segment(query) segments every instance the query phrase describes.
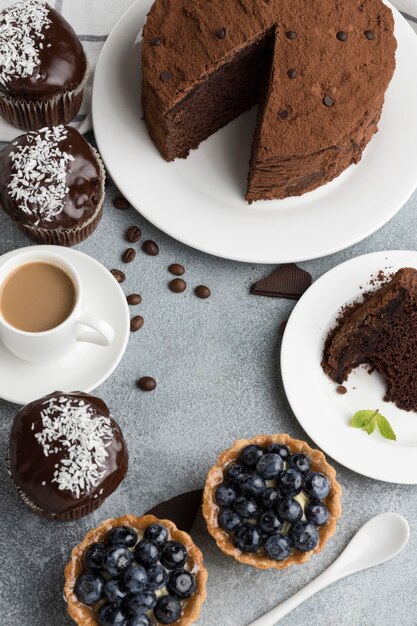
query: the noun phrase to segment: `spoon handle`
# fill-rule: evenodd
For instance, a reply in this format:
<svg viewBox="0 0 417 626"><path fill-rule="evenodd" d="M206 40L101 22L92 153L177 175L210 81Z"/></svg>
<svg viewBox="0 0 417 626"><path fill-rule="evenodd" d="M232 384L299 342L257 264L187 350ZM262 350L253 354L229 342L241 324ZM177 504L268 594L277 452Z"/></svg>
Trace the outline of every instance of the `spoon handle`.
<svg viewBox="0 0 417 626"><path fill-rule="evenodd" d="M303 602L322 589L344 576L333 567L336 564L332 564L330 567L299 591L282 603L269 611L247 626L273 626L281 619Z"/></svg>

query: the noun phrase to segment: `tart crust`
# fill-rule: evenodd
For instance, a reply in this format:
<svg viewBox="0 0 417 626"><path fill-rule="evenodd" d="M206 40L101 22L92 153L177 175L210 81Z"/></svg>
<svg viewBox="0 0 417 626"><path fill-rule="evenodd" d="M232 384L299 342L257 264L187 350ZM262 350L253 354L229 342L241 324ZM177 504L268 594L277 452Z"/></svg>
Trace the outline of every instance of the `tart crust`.
<svg viewBox="0 0 417 626"><path fill-rule="evenodd" d="M217 462L209 471L203 495L203 504L202 509L209 532L215 540L219 548L226 554L245 564L261 569L285 569L291 565L304 563L323 549L327 541L335 533L337 521L342 512L341 503L342 489L336 479L336 470L327 462L323 453L316 449L312 449L306 442L292 438L286 434L278 434L276 435L260 435L250 439L241 439L236 441L231 448L221 453ZM266 554L250 553L243 553L233 545L228 533L219 527L217 521L219 507L215 501L215 489L224 479L224 469L237 460L242 449L250 444L256 444L263 447L273 443L277 443L287 445L293 453L304 453L310 457L312 464L312 470L321 472L326 475L329 480L331 490L325 502L330 514L327 524L318 528L319 532L319 541L315 549L305 552L295 550L285 561L278 561L268 558Z"/></svg>
<svg viewBox="0 0 417 626"><path fill-rule="evenodd" d="M79 601L74 592L74 587L77 577L83 572L83 554L92 543L103 541L110 529L122 525L127 525L140 532L145 530L149 525L157 522L163 524L168 530L170 534L170 539L181 542L187 549L189 556L188 561L191 566L191 571L197 570L195 574L196 578L196 593L184 603L182 617L175 622L175 626L189 626L199 619L202 606L206 597L206 591L207 571L203 562L203 555L192 539L189 534L178 529L171 520L160 520L150 514L140 517L132 515L125 515L120 517L108 519L95 528L88 532L82 542L73 549L71 558L65 569L64 599L66 600L68 613L79 626L98 626L93 610Z"/></svg>

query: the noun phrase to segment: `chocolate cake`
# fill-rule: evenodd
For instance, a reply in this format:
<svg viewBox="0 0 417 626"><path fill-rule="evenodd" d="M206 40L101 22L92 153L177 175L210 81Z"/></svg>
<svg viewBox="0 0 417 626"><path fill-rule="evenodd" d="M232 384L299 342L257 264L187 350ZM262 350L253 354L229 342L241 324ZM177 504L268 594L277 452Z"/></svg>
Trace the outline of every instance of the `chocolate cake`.
<svg viewBox="0 0 417 626"><path fill-rule="evenodd" d="M78 519L96 510L117 487L126 475L128 464L128 454L121 430L110 414L108 407L101 399L81 392L66 393L56 392L24 406L16 416L11 430L8 457L9 472L18 489L21 496L34 513L52 520L67 521Z"/></svg>
<svg viewBox="0 0 417 626"><path fill-rule="evenodd" d="M203 0L156 0L148 16L143 32L143 82L142 103L149 134L165 159L184 158L206 138L258 102L259 111L250 161L247 201L300 195L330 181L351 164L359 161L365 147L377 129L386 90L394 72L396 42L393 32L394 25L392 13L380 0L324 1L296 5L288 0Z"/></svg>
<svg viewBox="0 0 417 626"><path fill-rule="evenodd" d="M337 325L330 333L325 344L322 366L325 372L331 379L340 384L346 381L352 370L361 364L367 364L380 373L386 383L386 392L384 400L394 402L398 407L407 411L417 411L417 270L412 268L401 268L388 283L381 287L363 302L346 308Z"/></svg>

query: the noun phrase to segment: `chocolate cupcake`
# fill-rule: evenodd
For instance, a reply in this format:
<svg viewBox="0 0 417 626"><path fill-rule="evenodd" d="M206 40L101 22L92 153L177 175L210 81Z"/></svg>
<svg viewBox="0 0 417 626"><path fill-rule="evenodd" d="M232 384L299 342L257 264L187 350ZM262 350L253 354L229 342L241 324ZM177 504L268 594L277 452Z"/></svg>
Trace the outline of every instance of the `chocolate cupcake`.
<svg viewBox="0 0 417 626"><path fill-rule="evenodd" d="M87 77L87 62L84 50L75 32L62 16L45 2L38 0L21 0L0 12L0 113L10 123L25 130L34 130L49 125L66 124L74 118L80 109L84 87Z"/></svg>
<svg viewBox="0 0 417 626"><path fill-rule="evenodd" d="M11 431L7 462L9 472L23 500L35 514L48 519L58 521L69 521L79 519L100 507L108 496L117 488L126 475L128 464L128 454L121 430L110 414L107 406L101 399L82 392L56 392L24 406L16 416Z"/></svg>
<svg viewBox="0 0 417 626"><path fill-rule="evenodd" d="M19 136L0 153L0 205L3 209L31 239L40 244L52 244L70 246L81 242L95 230L101 217L104 196L105 174L104 168L98 154L73 127L60 126L48 127Z"/></svg>

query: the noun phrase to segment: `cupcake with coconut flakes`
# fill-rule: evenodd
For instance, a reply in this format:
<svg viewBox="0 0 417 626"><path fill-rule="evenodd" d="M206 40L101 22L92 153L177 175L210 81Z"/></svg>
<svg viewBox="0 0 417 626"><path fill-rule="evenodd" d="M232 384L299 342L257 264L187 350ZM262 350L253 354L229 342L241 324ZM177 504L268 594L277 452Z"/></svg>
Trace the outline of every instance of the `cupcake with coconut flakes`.
<svg viewBox="0 0 417 626"><path fill-rule="evenodd" d="M7 462L9 472L23 500L35 514L48 519L59 521L71 521L87 515L102 505L105 500L119 485L126 475L128 464L128 454L121 430L110 414L108 407L101 399L82 392L63 393L55 392L22 408L16 416L11 430Z"/></svg>
<svg viewBox="0 0 417 626"><path fill-rule="evenodd" d="M22 135L6 147L0 154L0 205L3 209L31 239L40 244L52 244L70 246L81 242L93 232L100 221L104 196L105 174L99 155L73 127L56 126L45 128Z"/></svg>
<svg viewBox="0 0 417 626"><path fill-rule="evenodd" d="M87 77L87 62L84 50L74 30L58 12L41 0L21 0L0 12L0 113L10 123L25 130L33 130L48 125L66 124L74 118L80 109L83 95L83 90Z"/></svg>

